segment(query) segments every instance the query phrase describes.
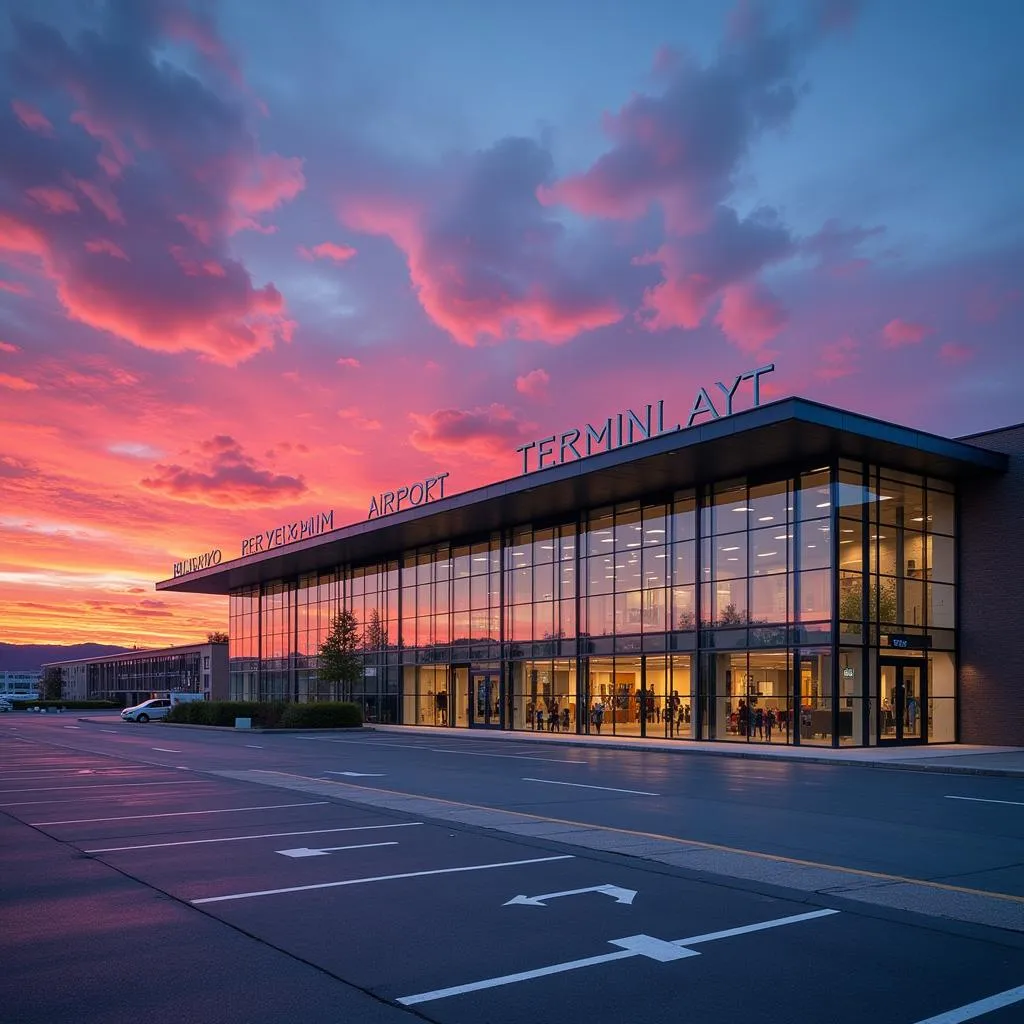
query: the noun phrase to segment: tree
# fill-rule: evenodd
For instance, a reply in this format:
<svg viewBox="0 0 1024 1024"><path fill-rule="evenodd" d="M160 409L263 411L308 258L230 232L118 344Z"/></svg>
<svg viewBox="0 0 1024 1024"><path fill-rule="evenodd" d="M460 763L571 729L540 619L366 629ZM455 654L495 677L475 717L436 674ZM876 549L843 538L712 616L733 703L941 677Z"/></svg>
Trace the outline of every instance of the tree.
<svg viewBox="0 0 1024 1024"><path fill-rule="evenodd" d="M46 700L58 701L62 699L63 681L62 671L59 667L51 666L45 669L40 682L41 699Z"/></svg>
<svg viewBox="0 0 1024 1024"><path fill-rule="evenodd" d="M359 651L362 640L359 633L357 619L350 610L346 609L334 617L330 631L318 650L318 684L326 684L328 696L338 699L340 689L341 699L350 699L354 684L362 678L363 661ZM322 686L318 685L318 699L324 696Z"/></svg>
<svg viewBox="0 0 1024 1024"><path fill-rule="evenodd" d="M378 651L386 649L388 645L388 631L377 609L373 608L370 613L366 628L363 637L363 647L369 651Z"/></svg>
<svg viewBox="0 0 1024 1024"><path fill-rule="evenodd" d="M207 634L207 643L229 643L229 633L222 631L214 631Z"/></svg>

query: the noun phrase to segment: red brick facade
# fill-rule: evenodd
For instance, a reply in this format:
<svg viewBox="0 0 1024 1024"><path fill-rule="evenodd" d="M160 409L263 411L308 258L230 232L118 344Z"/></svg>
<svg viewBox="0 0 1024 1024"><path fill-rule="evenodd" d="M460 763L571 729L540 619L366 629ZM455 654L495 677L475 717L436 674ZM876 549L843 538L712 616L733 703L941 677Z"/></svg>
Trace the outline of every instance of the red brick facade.
<svg viewBox="0 0 1024 1024"><path fill-rule="evenodd" d="M1009 454L1010 466L1007 475L962 485L960 503L959 617L960 625L960 742L1024 746L1024 424L962 439L981 447Z"/></svg>

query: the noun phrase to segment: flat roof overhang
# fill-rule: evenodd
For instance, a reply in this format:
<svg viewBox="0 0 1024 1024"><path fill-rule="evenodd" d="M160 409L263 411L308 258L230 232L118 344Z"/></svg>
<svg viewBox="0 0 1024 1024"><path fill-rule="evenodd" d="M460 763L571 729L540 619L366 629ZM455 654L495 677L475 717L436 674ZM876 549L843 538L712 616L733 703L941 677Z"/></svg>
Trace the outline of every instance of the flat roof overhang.
<svg viewBox="0 0 1024 1024"><path fill-rule="evenodd" d="M758 474L776 467L848 458L951 481L1007 472L1007 455L798 398L788 398L696 426L526 474L377 519L358 522L315 537L157 583L156 590L224 595L243 586L311 573L336 565L371 563L393 558L412 548L475 537L519 525L571 517L581 508L593 508L713 481Z"/></svg>

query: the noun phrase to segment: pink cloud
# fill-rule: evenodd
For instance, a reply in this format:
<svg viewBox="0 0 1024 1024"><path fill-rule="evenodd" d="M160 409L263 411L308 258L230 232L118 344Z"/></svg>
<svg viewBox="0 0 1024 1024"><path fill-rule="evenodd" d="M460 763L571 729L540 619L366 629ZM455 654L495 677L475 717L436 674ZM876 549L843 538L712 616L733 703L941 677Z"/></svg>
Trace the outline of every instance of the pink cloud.
<svg viewBox="0 0 1024 1024"><path fill-rule="evenodd" d="M1009 289L990 285L981 285L970 292L967 302L968 314L971 320L977 323L992 323L997 321L1003 313L1019 302L1024 294L1020 288Z"/></svg>
<svg viewBox="0 0 1024 1024"><path fill-rule="evenodd" d="M0 280L0 291L21 296L28 296L30 293L28 288L23 283Z"/></svg>
<svg viewBox="0 0 1024 1024"><path fill-rule="evenodd" d="M250 226L245 216L269 212L285 202L292 200L304 189L306 182L302 168L304 160L297 157L284 157L276 153L271 153L264 156L257 156L231 190L231 201L243 216L239 222L241 226Z"/></svg>
<svg viewBox="0 0 1024 1024"><path fill-rule="evenodd" d="M78 178L75 182L77 187L106 218L110 223L125 224L125 219L118 202L112 191L105 185Z"/></svg>
<svg viewBox="0 0 1024 1024"><path fill-rule="evenodd" d="M329 259L339 262L347 261L356 255L356 249L351 246L329 242L324 242L310 248L299 246L298 253L308 260L316 258Z"/></svg>
<svg viewBox="0 0 1024 1024"><path fill-rule="evenodd" d="M743 351L756 352L779 334L788 322L788 314L777 299L763 287L748 283L743 283L726 288L715 320L725 335Z"/></svg>
<svg viewBox="0 0 1024 1024"><path fill-rule="evenodd" d="M358 368L362 366L360 360L354 357L340 357L335 361L338 366L350 368Z"/></svg>
<svg viewBox="0 0 1024 1024"><path fill-rule="evenodd" d="M931 328L923 323L905 320L901 318L895 318L886 324L882 332L886 347L896 347L919 343L932 332Z"/></svg>
<svg viewBox="0 0 1024 1024"><path fill-rule="evenodd" d="M822 347L820 354L821 365L816 371L816 375L819 379L830 382L855 374L859 368L859 346L856 340L849 336L845 336L837 341L826 344Z"/></svg>
<svg viewBox="0 0 1024 1024"><path fill-rule="evenodd" d="M80 208L74 196L68 190L54 186L39 186L26 189L26 195L40 205L43 209L52 214L59 214L77 212Z"/></svg>
<svg viewBox="0 0 1024 1024"><path fill-rule="evenodd" d="M34 106L22 100L14 98L11 102L11 108L22 125L29 130L40 134L49 136L53 134L53 126L47 117Z"/></svg>
<svg viewBox="0 0 1024 1024"><path fill-rule="evenodd" d="M71 114L70 121L79 126L88 134L102 144L97 160L98 166L112 179L120 176L124 167L132 163L134 159L129 149L122 141L115 130L102 116L91 110L80 109Z"/></svg>
<svg viewBox="0 0 1024 1024"><path fill-rule="evenodd" d="M18 346L4 341L0 341L0 352L9 353L16 353L22 350Z"/></svg>
<svg viewBox="0 0 1024 1024"><path fill-rule="evenodd" d="M418 450L432 454L457 456L483 460L495 459L514 452L514 448L526 432L526 427L510 410L499 404L493 404L488 407L469 410L441 409L429 414L410 413L410 418L416 426L410 436L411 445Z"/></svg>
<svg viewBox="0 0 1024 1024"><path fill-rule="evenodd" d="M123 249L111 240L107 238L95 238L85 242L85 250L92 253L104 253L118 259L127 261L128 258Z"/></svg>
<svg viewBox="0 0 1024 1024"><path fill-rule="evenodd" d="M564 228L537 202L536 188L552 176L552 156L533 140L507 138L428 177L385 185L369 183L360 195L350 191L339 207L340 220L350 229L390 238L406 256L412 282L420 304L432 321L463 346L510 339L564 343L584 332L619 322L625 311L613 293L614 277L598 283L588 272L586 251L571 252Z"/></svg>
<svg viewBox="0 0 1024 1024"><path fill-rule="evenodd" d="M542 399L547 397L550 380L549 374L543 369L538 368L516 378L515 387L518 392L533 398Z"/></svg>
<svg viewBox="0 0 1024 1024"><path fill-rule="evenodd" d="M0 387L16 391L27 391L36 390L38 386L36 384L17 376L0 373Z"/></svg>
<svg viewBox="0 0 1024 1024"><path fill-rule="evenodd" d="M961 365L971 360L974 355L974 349L970 346L949 342L941 345L939 351L940 359L945 363L952 365Z"/></svg>
<svg viewBox="0 0 1024 1024"><path fill-rule="evenodd" d="M376 431L382 429L382 425L379 420L366 417L357 409L353 408L344 408L338 410L337 414L339 418L346 421L363 430L372 431Z"/></svg>

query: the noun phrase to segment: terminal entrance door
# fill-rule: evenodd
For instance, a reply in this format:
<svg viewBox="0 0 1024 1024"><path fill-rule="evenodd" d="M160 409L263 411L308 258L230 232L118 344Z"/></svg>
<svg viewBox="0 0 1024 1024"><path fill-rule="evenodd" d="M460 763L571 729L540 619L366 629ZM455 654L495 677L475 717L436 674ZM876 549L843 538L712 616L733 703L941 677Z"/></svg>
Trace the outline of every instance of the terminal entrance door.
<svg viewBox="0 0 1024 1024"><path fill-rule="evenodd" d="M489 668L471 667L468 672L469 686L469 723L470 727L502 728L502 697L501 674L499 668Z"/></svg>
<svg viewBox="0 0 1024 1024"><path fill-rule="evenodd" d="M927 663L925 659L880 658L878 663L879 679L878 737L880 744L908 744L924 742L927 738Z"/></svg>

